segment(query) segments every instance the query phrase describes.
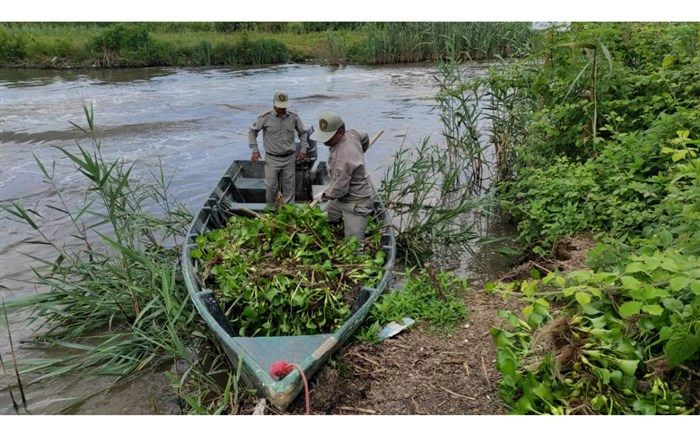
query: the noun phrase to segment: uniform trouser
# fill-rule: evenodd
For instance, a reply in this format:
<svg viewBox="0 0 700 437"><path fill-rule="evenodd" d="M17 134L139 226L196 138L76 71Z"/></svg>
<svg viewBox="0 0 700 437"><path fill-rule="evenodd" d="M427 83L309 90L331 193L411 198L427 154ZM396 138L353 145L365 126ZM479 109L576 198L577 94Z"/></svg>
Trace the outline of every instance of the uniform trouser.
<svg viewBox="0 0 700 437"><path fill-rule="evenodd" d="M278 190L282 192L282 200L284 204L290 203L294 203L295 187L295 154L285 157L276 157L268 154L266 157L265 175L266 193L266 204L273 209L276 205L276 199Z"/></svg>
<svg viewBox="0 0 700 437"><path fill-rule="evenodd" d="M367 198L342 202L336 199L330 200L323 205L323 210L327 213L327 217L328 222L335 223L343 219L345 237L355 236L360 241L364 240L369 214L373 211L371 197Z"/></svg>

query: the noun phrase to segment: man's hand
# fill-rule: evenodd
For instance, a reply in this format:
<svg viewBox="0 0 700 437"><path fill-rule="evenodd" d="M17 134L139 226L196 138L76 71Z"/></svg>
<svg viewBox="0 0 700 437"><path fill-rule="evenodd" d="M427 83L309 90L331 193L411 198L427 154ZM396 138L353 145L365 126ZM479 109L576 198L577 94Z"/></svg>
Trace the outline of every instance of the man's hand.
<svg viewBox="0 0 700 437"><path fill-rule="evenodd" d="M260 153L258 152L253 152L251 156L251 160L253 163L257 163L260 159Z"/></svg>
<svg viewBox="0 0 700 437"><path fill-rule="evenodd" d="M305 159L306 159L306 152L301 150L297 156L297 160L301 161Z"/></svg>
<svg viewBox="0 0 700 437"><path fill-rule="evenodd" d="M314 197L310 203L310 207L315 207L316 205L324 200L323 196L325 192L325 189L324 191L318 194Z"/></svg>

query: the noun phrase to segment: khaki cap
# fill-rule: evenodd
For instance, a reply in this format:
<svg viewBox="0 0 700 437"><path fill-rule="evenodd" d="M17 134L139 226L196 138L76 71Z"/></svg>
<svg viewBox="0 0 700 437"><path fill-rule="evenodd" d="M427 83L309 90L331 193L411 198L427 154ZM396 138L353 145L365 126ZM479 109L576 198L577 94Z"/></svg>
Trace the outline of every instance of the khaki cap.
<svg viewBox="0 0 700 437"><path fill-rule="evenodd" d="M274 107L281 108L287 108L290 106L290 102L288 94L284 91L283 90L279 90L274 93L274 97L273 101L274 103Z"/></svg>
<svg viewBox="0 0 700 437"><path fill-rule="evenodd" d="M339 128L344 125L344 121L336 114L332 112L325 112L319 119L318 129L314 129L314 130L310 137L312 140L325 143L333 137Z"/></svg>

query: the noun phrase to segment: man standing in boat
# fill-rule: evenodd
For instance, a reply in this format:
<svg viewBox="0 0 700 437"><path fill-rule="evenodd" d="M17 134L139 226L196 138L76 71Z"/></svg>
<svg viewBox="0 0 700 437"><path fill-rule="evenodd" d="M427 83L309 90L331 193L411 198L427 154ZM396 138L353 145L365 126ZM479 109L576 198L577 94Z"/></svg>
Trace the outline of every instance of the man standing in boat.
<svg viewBox="0 0 700 437"><path fill-rule="evenodd" d="M249 131L249 145L252 151L251 162L257 162L261 159L257 141L257 136L261 129L263 133L263 145L265 152L265 163L266 204L273 209L276 205L276 199L278 191L282 191L282 204L294 202L295 183L294 131L296 131L302 145L296 159L301 160L305 159L308 147L306 130L300 118L296 113L286 110L290 105L288 94L284 91L280 90L274 93L273 102L273 109L260 114L252 125Z"/></svg>
<svg viewBox="0 0 700 437"><path fill-rule="evenodd" d="M343 220L345 237L356 236L361 242L364 238L369 215L372 211L372 190L365 166L364 153L370 145L368 133L354 130L346 130L344 121L336 113L326 112L320 117L318 126L311 135L311 140L322 142L329 147L329 153L328 166L331 183L323 193L321 201L326 201L322 209L327 212L329 222L334 223Z"/></svg>

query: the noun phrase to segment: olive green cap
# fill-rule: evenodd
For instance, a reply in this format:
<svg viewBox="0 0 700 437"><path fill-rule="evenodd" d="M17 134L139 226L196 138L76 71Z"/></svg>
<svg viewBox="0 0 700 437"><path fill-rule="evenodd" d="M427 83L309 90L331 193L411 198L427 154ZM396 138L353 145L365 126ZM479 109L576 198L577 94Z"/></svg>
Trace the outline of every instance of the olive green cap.
<svg viewBox="0 0 700 437"><path fill-rule="evenodd" d="M320 116L318 128L314 130L310 137L312 140L325 143L333 137L339 128L344 125L344 121L336 114L332 112L325 112Z"/></svg>
<svg viewBox="0 0 700 437"><path fill-rule="evenodd" d="M273 98L274 107L281 108L287 108L290 106L290 102L288 94L284 91L283 90L279 90L274 93L274 100Z"/></svg>

